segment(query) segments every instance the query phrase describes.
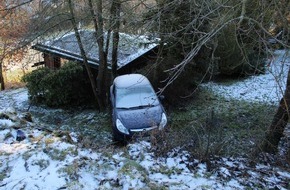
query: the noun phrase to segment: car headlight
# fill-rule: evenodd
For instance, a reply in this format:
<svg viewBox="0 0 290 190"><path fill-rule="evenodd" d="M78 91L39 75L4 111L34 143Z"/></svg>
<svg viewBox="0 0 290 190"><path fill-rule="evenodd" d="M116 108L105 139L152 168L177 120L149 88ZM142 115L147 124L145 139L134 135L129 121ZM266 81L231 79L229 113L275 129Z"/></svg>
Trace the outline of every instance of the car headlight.
<svg viewBox="0 0 290 190"><path fill-rule="evenodd" d="M166 113L162 113L161 121L159 125L159 129L162 129L166 126L167 122L167 118L165 114Z"/></svg>
<svg viewBox="0 0 290 190"><path fill-rule="evenodd" d="M124 126L118 118L116 121L116 126L118 130L122 133L129 135L129 133L128 129L124 127Z"/></svg>

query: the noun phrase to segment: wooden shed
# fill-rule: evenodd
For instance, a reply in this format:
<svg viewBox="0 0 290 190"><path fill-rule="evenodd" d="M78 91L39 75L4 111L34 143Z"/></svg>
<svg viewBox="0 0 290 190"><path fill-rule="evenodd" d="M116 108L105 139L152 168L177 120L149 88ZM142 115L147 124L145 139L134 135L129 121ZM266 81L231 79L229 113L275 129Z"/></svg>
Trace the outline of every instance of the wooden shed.
<svg viewBox="0 0 290 190"><path fill-rule="evenodd" d="M136 69L140 68L146 65L155 63L157 54L158 46L156 39L150 39L146 36L139 36L120 33L119 45L118 50L118 65L117 70L118 74L130 73ZM35 64L37 66L43 64L47 67L55 69L60 68L64 60L68 60L80 62L83 62L83 58L82 58L75 34L72 32L47 40L41 41L31 47L38 51L43 52L43 61ZM81 38L88 60L89 65L97 71L99 64L98 48L93 30L82 30L80 32ZM108 61L108 69L111 70L111 56L112 42L109 46Z"/></svg>

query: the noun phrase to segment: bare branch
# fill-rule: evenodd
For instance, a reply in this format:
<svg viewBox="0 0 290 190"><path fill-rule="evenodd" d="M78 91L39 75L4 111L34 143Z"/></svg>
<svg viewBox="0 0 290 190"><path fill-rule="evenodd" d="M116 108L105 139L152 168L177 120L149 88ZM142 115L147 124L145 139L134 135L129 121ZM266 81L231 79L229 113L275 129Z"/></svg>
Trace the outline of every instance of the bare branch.
<svg viewBox="0 0 290 190"><path fill-rule="evenodd" d="M35 0L27 0L29 1L22 2L18 4L15 5L13 4L8 5L5 9L0 9L0 13L2 11L7 11L12 10L27 4L31 3L31 2Z"/></svg>

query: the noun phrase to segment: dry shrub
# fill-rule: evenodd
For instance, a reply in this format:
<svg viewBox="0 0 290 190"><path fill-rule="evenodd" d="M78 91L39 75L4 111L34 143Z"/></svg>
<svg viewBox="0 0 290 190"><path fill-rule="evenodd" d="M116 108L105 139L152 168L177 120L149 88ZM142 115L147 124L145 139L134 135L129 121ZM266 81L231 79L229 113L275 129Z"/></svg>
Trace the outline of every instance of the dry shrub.
<svg viewBox="0 0 290 190"><path fill-rule="evenodd" d="M21 82L13 81L11 82L7 82L5 85L5 89L15 89L23 87L25 87L25 83Z"/></svg>
<svg viewBox="0 0 290 190"><path fill-rule="evenodd" d="M174 128L174 129L169 126L165 130L161 131L153 131L150 136L151 145L154 152L156 156L165 156L169 152L176 148L190 152L194 157L202 161L207 161L214 156L223 154L229 141L229 139L224 132L224 129L220 125L218 120L214 116L212 112L211 114L213 115L209 115L207 120L203 123L195 122L190 122L189 124L179 128L178 129Z"/></svg>

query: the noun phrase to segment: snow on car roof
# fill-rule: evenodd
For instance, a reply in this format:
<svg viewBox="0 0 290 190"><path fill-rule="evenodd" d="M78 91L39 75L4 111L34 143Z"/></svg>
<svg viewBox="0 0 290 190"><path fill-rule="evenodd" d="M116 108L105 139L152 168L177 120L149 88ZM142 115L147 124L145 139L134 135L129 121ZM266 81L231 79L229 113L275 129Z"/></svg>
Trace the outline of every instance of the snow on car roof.
<svg viewBox="0 0 290 190"><path fill-rule="evenodd" d="M140 74L125 74L127 75L122 75L115 78L114 83L117 88L124 88L136 85L151 85L150 81L144 76Z"/></svg>

